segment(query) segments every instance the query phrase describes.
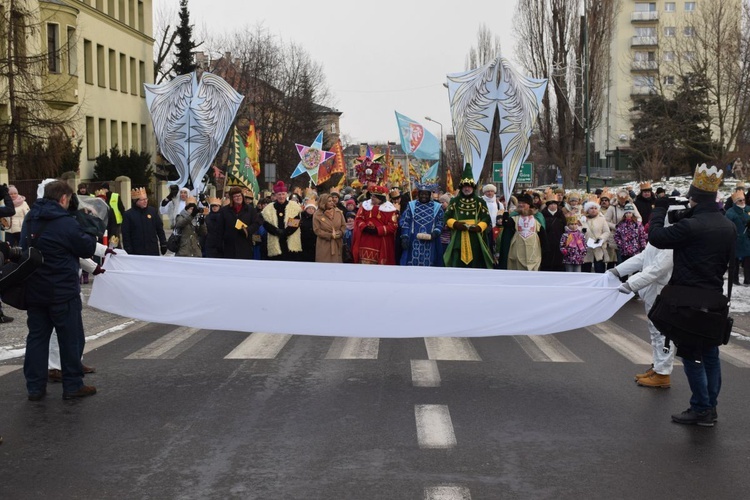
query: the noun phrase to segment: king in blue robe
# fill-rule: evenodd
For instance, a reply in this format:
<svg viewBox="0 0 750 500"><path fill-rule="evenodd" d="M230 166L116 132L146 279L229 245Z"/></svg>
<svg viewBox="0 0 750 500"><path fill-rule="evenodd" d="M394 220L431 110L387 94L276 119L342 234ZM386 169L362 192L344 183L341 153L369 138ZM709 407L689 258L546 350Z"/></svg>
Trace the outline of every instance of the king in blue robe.
<svg viewBox="0 0 750 500"><path fill-rule="evenodd" d="M417 184L417 199L408 203L403 211L399 223L401 231L401 240L402 250L400 264L408 266L443 266L443 249L440 241L440 237L444 224L444 212L439 202L432 200L432 193L437 190L437 183L424 181Z"/></svg>

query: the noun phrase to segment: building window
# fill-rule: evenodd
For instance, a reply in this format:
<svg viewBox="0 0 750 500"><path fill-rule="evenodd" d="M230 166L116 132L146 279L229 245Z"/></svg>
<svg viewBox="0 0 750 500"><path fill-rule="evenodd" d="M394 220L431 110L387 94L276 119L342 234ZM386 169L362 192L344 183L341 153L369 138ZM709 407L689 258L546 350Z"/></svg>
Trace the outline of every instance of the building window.
<svg viewBox="0 0 750 500"><path fill-rule="evenodd" d="M104 11L104 0L96 0L96 9L102 12Z"/></svg>
<svg viewBox="0 0 750 500"><path fill-rule="evenodd" d="M691 12L695 11L696 7L696 2L692 1L690 2L685 2L684 6L686 12Z"/></svg>
<svg viewBox="0 0 750 500"><path fill-rule="evenodd" d="M84 63L85 83L93 85L94 82L93 77L93 49L92 42L84 39Z"/></svg>
<svg viewBox="0 0 750 500"><path fill-rule="evenodd" d="M140 95L141 97L145 97L145 90L144 86L145 82L145 64L143 61L139 61L139 85Z"/></svg>
<svg viewBox="0 0 750 500"><path fill-rule="evenodd" d="M146 125L140 125L141 136L140 151L146 151L148 150L147 129Z"/></svg>
<svg viewBox="0 0 750 500"><path fill-rule="evenodd" d="M132 123L131 126L131 142L132 140L131 148L137 152L139 151L137 142L138 134L138 126L136 123Z"/></svg>
<svg viewBox="0 0 750 500"><path fill-rule="evenodd" d="M693 51L686 51L684 54L684 59L687 61L691 61L695 60L695 52Z"/></svg>
<svg viewBox="0 0 750 500"><path fill-rule="evenodd" d="M108 0L108 8L107 13L110 17L115 18L116 18L115 2L115 0Z"/></svg>
<svg viewBox="0 0 750 500"><path fill-rule="evenodd" d="M103 88L106 87L105 62L105 54L103 45L97 45L97 82L98 86Z"/></svg>
<svg viewBox="0 0 750 500"><path fill-rule="evenodd" d="M138 0L138 30L142 32L145 32L145 27L144 6L143 1Z"/></svg>
<svg viewBox="0 0 750 500"><path fill-rule="evenodd" d="M667 86L671 86L674 85L675 79L675 77L670 75L671 76L664 76L663 79L663 84Z"/></svg>
<svg viewBox="0 0 750 500"><path fill-rule="evenodd" d="M674 37L676 33L676 28L673 26L667 26L669 27L664 27L664 36L669 37Z"/></svg>
<svg viewBox="0 0 750 500"><path fill-rule="evenodd" d="M59 24L47 23L47 47L48 69L50 73L61 73L60 62Z"/></svg>
<svg viewBox="0 0 750 500"><path fill-rule="evenodd" d="M665 12L675 12L676 10L676 3L674 2L665 2Z"/></svg>
<svg viewBox="0 0 750 500"><path fill-rule="evenodd" d="M654 51L636 51L635 54L635 61L640 62L652 62L656 60L656 55Z"/></svg>
<svg viewBox="0 0 750 500"><path fill-rule="evenodd" d="M124 23L126 22L125 15L125 1L127 0L118 0L118 20Z"/></svg>
<svg viewBox="0 0 750 500"><path fill-rule="evenodd" d="M637 28L636 29L636 36L639 37L656 37L657 33L655 27L639 27Z"/></svg>
<svg viewBox="0 0 750 500"><path fill-rule="evenodd" d="M694 27L692 26L685 26L683 32L685 37L691 37L695 36L696 32Z"/></svg>
<svg viewBox="0 0 750 500"><path fill-rule="evenodd" d="M86 120L86 140L87 160L94 160L96 157L94 118L87 115Z"/></svg>
<svg viewBox="0 0 750 500"><path fill-rule="evenodd" d="M109 82L111 90L117 90L117 55L116 51L110 49L109 52Z"/></svg>
<svg viewBox="0 0 750 500"><path fill-rule="evenodd" d="M137 95L137 82L136 65L136 61L134 58L130 58L130 93L133 95Z"/></svg>
<svg viewBox="0 0 750 500"><path fill-rule="evenodd" d="M121 143L118 140L118 122L115 120L111 120L110 123L110 136L112 144L113 147L117 146Z"/></svg>
<svg viewBox="0 0 750 500"><path fill-rule="evenodd" d="M127 86L127 58L125 54L120 53L119 57L120 61L120 91L124 93L128 93Z"/></svg>
<svg viewBox="0 0 750 500"><path fill-rule="evenodd" d="M656 3L654 2L647 3L643 2L637 2L635 5L635 11L638 12L656 12Z"/></svg>
<svg viewBox="0 0 750 500"><path fill-rule="evenodd" d="M71 76L76 76L78 71L77 46L76 35L75 28L71 27L67 27L67 44L68 66L68 71Z"/></svg>
<svg viewBox="0 0 750 500"><path fill-rule="evenodd" d="M106 119L99 119L99 150L100 154L107 152L108 149L107 144L107 126Z"/></svg>
<svg viewBox="0 0 750 500"><path fill-rule="evenodd" d="M673 62L675 59L675 53L672 51L665 51L663 54L663 60L666 62Z"/></svg>
<svg viewBox="0 0 750 500"><path fill-rule="evenodd" d="M123 153L130 150L129 141L129 137L128 135L129 131L128 122L121 122L122 144L122 149Z"/></svg>

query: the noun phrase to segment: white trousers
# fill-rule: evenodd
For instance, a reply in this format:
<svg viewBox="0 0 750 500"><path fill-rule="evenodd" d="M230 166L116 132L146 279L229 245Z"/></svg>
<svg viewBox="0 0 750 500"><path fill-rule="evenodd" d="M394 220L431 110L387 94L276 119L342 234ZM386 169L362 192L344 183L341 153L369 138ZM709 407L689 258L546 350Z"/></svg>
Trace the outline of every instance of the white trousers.
<svg viewBox="0 0 750 500"><path fill-rule="evenodd" d="M48 364L48 369L52 369L61 370L60 351L56 331L54 327L50 339L49 351ZM83 357L80 359L83 360Z"/></svg>
<svg viewBox="0 0 750 500"><path fill-rule="evenodd" d="M652 346L654 371L659 374L664 375L669 375L672 373L676 348L674 343L670 343L669 349L665 348L666 339L657 329L652 322L648 319L648 326ZM646 307L647 314L651 307Z"/></svg>

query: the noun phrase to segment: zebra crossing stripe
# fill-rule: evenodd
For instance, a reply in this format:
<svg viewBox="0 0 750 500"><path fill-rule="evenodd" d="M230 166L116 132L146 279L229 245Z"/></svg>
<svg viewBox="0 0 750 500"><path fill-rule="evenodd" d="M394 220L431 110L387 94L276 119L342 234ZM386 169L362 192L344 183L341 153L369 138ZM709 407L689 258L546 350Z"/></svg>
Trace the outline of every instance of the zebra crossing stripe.
<svg viewBox="0 0 750 500"><path fill-rule="evenodd" d="M4 366L0 366L0 377L6 375L22 368L24 367L21 365L2 365Z"/></svg>
<svg viewBox="0 0 750 500"><path fill-rule="evenodd" d="M724 346L720 346L720 358L737 367L744 368L750 368L750 350L735 345L729 344Z"/></svg>
<svg viewBox="0 0 750 500"><path fill-rule="evenodd" d="M457 443L449 411L447 405L415 405L415 415L419 447L423 449L445 449L455 447Z"/></svg>
<svg viewBox="0 0 750 500"><path fill-rule="evenodd" d="M610 321L586 327L586 329L608 345L633 363L647 365L652 363L652 348L650 343L643 340L613 322Z"/></svg>
<svg viewBox="0 0 750 500"><path fill-rule="evenodd" d="M533 336L514 336L515 340L532 360L536 362L582 362L582 360L566 347L555 337L551 335L544 335L542 336L537 335Z"/></svg>
<svg viewBox="0 0 750 500"><path fill-rule="evenodd" d="M205 331L200 335L196 335L202 329L185 327L179 327L155 341L126 357L125 359L174 359L207 335Z"/></svg>
<svg viewBox="0 0 750 500"><path fill-rule="evenodd" d="M440 387L441 381L440 375L436 361L432 360L411 360L411 370L413 385L416 387Z"/></svg>
<svg viewBox="0 0 750 500"><path fill-rule="evenodd" d="M293 335L285 334L254 333L249 336L238 346L223 359L274 359L291 339Z"/></svg>
<svg viewBox="0 0 750 500"><path fill-rule="evenodd" d="M333 340L325 359L378 359L380 338L352 338L338 337Z"/></svg>
<svg viewBox="0 0 750 500"><path fill-rule="evenodd" d="M481 359L471 342L469 338L441 337L425 337L424 340L429 360L456 361L481 361Z"/></svg>
<svg viewBox="0 0 750 500"><path fill-rule="evenodd" d="M439 486L426 487L424 490L424 500L471 500L470 490L466 487L453 485L443 485Z"/></svg>

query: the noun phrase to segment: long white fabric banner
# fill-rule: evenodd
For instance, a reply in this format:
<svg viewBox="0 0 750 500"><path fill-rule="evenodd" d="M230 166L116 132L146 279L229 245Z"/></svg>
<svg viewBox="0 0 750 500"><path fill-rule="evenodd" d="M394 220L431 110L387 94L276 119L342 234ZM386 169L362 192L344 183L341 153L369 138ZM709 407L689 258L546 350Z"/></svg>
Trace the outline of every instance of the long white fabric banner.
<svg viewBox="0 0 750 500"><path fill-rule="evenodd" d="M118 255L107 258L104 267L106 272L95 279L89 305L108 312L145 321L216 330L331 336L397 338L442 336L465 337L548 334L580 328L608 320L631 296L617 292L619 281L609 274L503 271L464 269L257 261Z"/></svg>

